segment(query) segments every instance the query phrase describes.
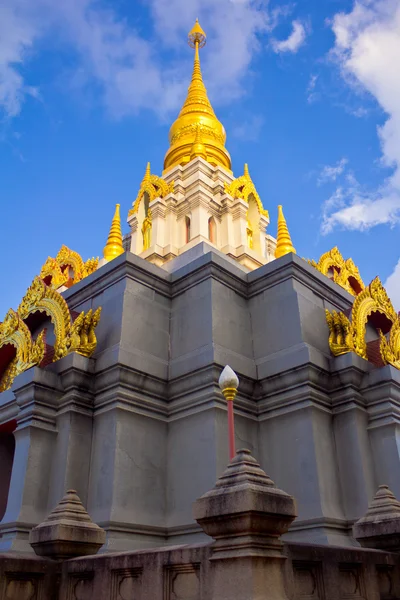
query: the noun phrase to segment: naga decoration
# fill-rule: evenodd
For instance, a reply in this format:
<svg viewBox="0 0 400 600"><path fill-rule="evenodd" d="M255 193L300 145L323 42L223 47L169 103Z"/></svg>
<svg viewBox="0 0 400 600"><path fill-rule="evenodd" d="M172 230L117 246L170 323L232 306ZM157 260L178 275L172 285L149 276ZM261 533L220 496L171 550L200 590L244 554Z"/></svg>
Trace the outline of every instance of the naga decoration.
<svg viewBox="0 0 400 600"><path fill-rule="evenodd" d="M77 283L95 271L98 267L99 258L91 258L84 262L80 255L76 252L63 245L59 251L55 258L49 257L46 261L41 270L40 277L43 281L54 289L57 289L62 286L67 284L72 278L72 284ZM73 273L73 277L70 276L70 269Z"/></svg>
<svg viewBox="0 0 400 600"><path fill-rule="evenodd" d="M341 312L326 310L326 317L329 328L329 345L332 353L336 356L350 352L354 352L368 361L366 331L368 319L373 315L383 318L389 326L389 336L387 340L382 330L378 329L380 337L380 352L384 364L391 364L400 369L400 319L393 306L378 276L356 296L351 311L351 319Z"/></svg>
<svg viewBox="0 0 400 600"><path fill-rule="evenodd" d="M262 202L260 198L253 182L250 176L247 163L244 167L244 174L236 179L230 184L225 183L225 192L234 198L239 198L248 202L249 196L253 196L257 204L260 214L269 219L269 214L267 210L263 208Z"/></svg>
<svg viewBox="0 0 400 600"><path fill-rule="evenodd" d="M168 194L174 192L174 182L168 183L160 177L153 174L151 174L150 163L148 163L138 194L134 203L128 214L128 217L138 212L140 204L145 193L147 193L149 198L149 203L158 198L163 198Z"/></svg>
<svg viewBox="0 0 400 600"><path fill-rule="evenodd" d="M62 295L37 277L32 283L21 302L16 312L11 309L7 314L4 322L0 324L0 349L6 345L11 345L16 349L15 356L6 364L0 379L0 391L8 389L17 375L35 365L40 365L45 355L45 329L42 330L35 341L26 321L31 314L38 313L43 313L50 318L54 328L55 341L53 362L57 361L73 351L88 357L92 356L97 344L95 330L99 322L101 311L101 307L94 311L82 312L73 320L67 304Z"/></svg>
<svg viewBox="0 0 400 600"><path fill-rule="evenodd" d="M385 336L380 330L380 350L382 359L385 364L390 364L400 370L400 320L398 316L390 330L388 340Z"/></svg>
<svg viewBox="0 0 400 600"><path fill-rule="evenodd" d="M16 376L35 365L38 365L43 359L45 352L45 331L41 332L35 341L32 339L31 332L18 313L10 309L7 314L4 320L0 325L0 349L7 345L15 347L15 355L7 365L0 378L0 392L9 388Z"/></svg>
<svg viewBox="0 0 400 600"><path fill-rule="evenodd" d="M345 260L336 246L334 248L322 255L319 260L318 263L312 260L308 261L309 264L325 275L331 278L336 283L345 289L354 296L360 293L365 287L358 269L351 258Z"/></svg>

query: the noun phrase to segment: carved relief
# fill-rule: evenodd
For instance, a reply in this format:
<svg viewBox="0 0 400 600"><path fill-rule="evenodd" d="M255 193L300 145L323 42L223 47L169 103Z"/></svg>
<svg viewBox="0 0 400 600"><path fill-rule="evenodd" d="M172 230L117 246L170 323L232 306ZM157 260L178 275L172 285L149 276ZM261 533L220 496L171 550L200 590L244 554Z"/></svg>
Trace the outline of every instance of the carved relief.
<svg viewBox="0 0 400 600"><path fill-rule="evenodd" d="M9 581L7 585L5 598L8 600L36 600L36 586L33 580L14 579Z"/></svg>
<svg viewBox="0 0 400 600"><path fill-rule="evenodd" d="M331 278L336 283L345 289L350 293L355 296L361 292L365 287L358 269L351 258L345 260L336 246L334 248L322 255L319 260L318 263L312 260L307 262L321 273Z"/></svg>
<svg viewBox="0 0 400 600"><path fill-rule="evenodd" d="M244 170L244 174L236 179L230 184L225 183L225 192L234 198L239 198L248 202L250 195L253 196L257 204L260 214L268 218L269 218L269 214L267 210L263 208L262 202L251 178L248 169L247 164L245 164Z"/></svg>
<svg viewBox="0 0 400 600"><path fill-rule="evenodd" d="M339 565L339 583L341 595L340 596L343 600L349 598L365 598L365 590L361 570L358 565Z"/></svg>
<svg viewBox="0 0 400 600"><path fill-rule="evenodd" d="M46 261L41 270L40 277L46 284L55 289L67 284L70 279L70 268L73 272L72 283L77 283L95 271L98 267L99 258L92 258L84 262L80 255L76 252L63 245L55 258L49 257Z"/></svg>
<svg viewBox="0 0 400 600"><path fill-rule="evenodd" d="M200 600L200 572L199 565L189 565L179 565L167 568L165 582L165 600Z"/></svg>
<svg viewBox="0 0 400 600"><path fill-rule="evenodd" d="M77 573L71 574L69 579L68 586L68 591L67 600L88 600L89 598L93 598L93 583L94 573L90 572L91 573Z"/></svg>
<svg viewBox="0 0 400 600"><path fill-rule="evenodd" d="M140 578L142 572L142 568L136 568L132 569L120 569L112 571L112 587L111 600L140 600L141 597L140 588L141 583Z"/></svg>
<svg viewBox="0 0 400 600"><path fill-rule="evenodd" d="M388 600L393 598L393 582L392 580L393 574L392 575L393 567L377 566L377 572L379 591L381 600Z"/></svg>
<svg viewBox="0 0 400 600"><path fill-rule="evenodd" d="M312 563L296 561L293 562L294 584L294 588L296 591L296 596L304 600L319 600L324 598L323 585L321 567L318 563Z"/></svg>

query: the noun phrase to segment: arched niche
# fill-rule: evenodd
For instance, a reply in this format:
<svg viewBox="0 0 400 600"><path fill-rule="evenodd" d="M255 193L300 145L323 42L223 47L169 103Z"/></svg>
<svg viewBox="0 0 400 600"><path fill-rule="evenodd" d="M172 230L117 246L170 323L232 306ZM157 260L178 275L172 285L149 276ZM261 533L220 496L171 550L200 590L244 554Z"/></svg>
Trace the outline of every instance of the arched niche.
<svg viewBox="0 0 400 600"><path fill-rule="evenodd" d="M210 242L214 244L217 244L217 227L215 218L211 215L208 220L208 237Z"/></svg>
<svg viewBox="0 0 400 600"><path fill-rule="evenodd" d="M15 440L13 432L16 426L16 421L11 421L0 426L0 522L1 522L6 511L13 465L15 450Z"/></svg>
<svg viewBox="0 0 400 600"><path fill-rule="evenodd" d="M188 244L191 239L191 220L190 218L187 214L184 219L184 227L183 234L184 244Z"/></svg>

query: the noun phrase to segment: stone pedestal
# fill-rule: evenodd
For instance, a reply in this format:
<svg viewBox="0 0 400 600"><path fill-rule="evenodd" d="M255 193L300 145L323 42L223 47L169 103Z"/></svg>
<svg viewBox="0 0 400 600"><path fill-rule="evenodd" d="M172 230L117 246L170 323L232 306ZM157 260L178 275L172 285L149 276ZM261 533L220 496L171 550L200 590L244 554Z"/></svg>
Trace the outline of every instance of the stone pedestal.
<svg viewBox="0 0 400 600"><path fill-rule="evenodd" d="M247 450L240 450L218 481L214 489L202 496L194 505L194 516L205 532L215 540L212 548L211 589L210 597L214 600L253 600L272 599L281 600L286 598L282 568L284 558L280 536L287 531L296 514L295 502L293 497L278 489Z"/></svg>
<svg viewBox="0 0 400 600"><path fill-rule="evenodd" d="M30 542L36 554L54 559L66 559L81 556L96 554L105 541L106 537L105 531L93 523L74 490L69 490L62 500L44 521L30 532Z"/></svg>
<svg viewBox="0 0 400 600"><path fill-rule="evenodd" d="M386 485L381 485L378 490L365 516L355 523L353 527L353 534L362 547L396 552L400 552L400 503Z"/></svg>

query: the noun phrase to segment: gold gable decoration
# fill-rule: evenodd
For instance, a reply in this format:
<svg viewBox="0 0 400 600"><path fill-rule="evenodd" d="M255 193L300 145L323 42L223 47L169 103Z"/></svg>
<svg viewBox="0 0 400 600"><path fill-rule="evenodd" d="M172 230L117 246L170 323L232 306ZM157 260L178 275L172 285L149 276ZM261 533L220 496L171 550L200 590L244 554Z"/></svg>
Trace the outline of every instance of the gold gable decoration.
<svg viewBox="0 0 400 600"><path fill-rule="evenodd" d="M225 192L234 198L239 198L248 202L249 196L253 195L258 207L260 214L268 218L269 218L269 214L267 210L263 208L262 202L249 173L248 166L246 163L244 169L244 174L236 179L230 184L225 183Z"/></svg>
<svg viewBox="0 0 400 600"><path fill-rule="evenodd" d="M174 192L174 182L168 183L160 177L151 173L150 167L150 163L148 163L146 169L138 194L134 203L128 214L128 217L138 212L140 204L145 193L147 193L149 197L149 202L151 202L158 197L163 198L168 194Z"/></svg>
<svg viewBox="0 0 400 600"><path fill-rule="evenodd" d="M329 251L323 254L320 258L318 262L312 260L306 261L320 272L328 277L332 276L333 281L345 289L354 296L361 292L365 287L358 269L351 258L345 260L336 246Z"/></svg>
<svg viewBox="0 0 400 600"><path fill-rule="evenodd" d="M10 387L16 376L35 365L39 364L43 359L45 352L45 331L42 331L35 341L32 339L31 332L18 313L10 308L4 320L0 325L0 349L6 345L10 345L14 347L16 351L15 357L9 363L6 367L0 379L0 392L4 391Z"/></svg>
<svg viewBox="0 0 400 600"><path fill-rule="evenodd" d="M45 354L45 329L41 332L35 342L25 321L31 315L38 312L45 313L50 319L54 327L55 341L53 363L71 352L76 352L90 358L96 348L97 342L95 331L100 319L101 306L95 311L81 312L74 321L67 304L61 294L44 283L38 276L28 289L16 312L11 309L7 314L4 322L0 324L0 349L7 344L16 347L16 356L6 365L0 380L0 391L8 389L17 375L33 366L41 363Z"/></svg>
<svg viewBox="0 0 400 600"><path fill-rule="evenodd" d="M400 369L400 319L393 306L378 276L377 277L356 296L352 307L350 320L343 312L326 310L326 317L329 329L329 344L332 355L337 356L350 352L354 352L368 361L366 335L367 319L374 313L378 313L387 319L391 323L388 340L380 329L380 354L384 364L390 364Z"/></svg>
<svg viewBox="0 0 400 600"><path fill-rule="evenodd" d="M81 256L76 252L63 245L59 251L55 258L48 257L41 270L39 277L54 289L58 289L61 285L66 285L70 279L69 268L73 269L73 284L80 281L95 271L98 267L99 258L91 258L84 262Z"/></svg>

